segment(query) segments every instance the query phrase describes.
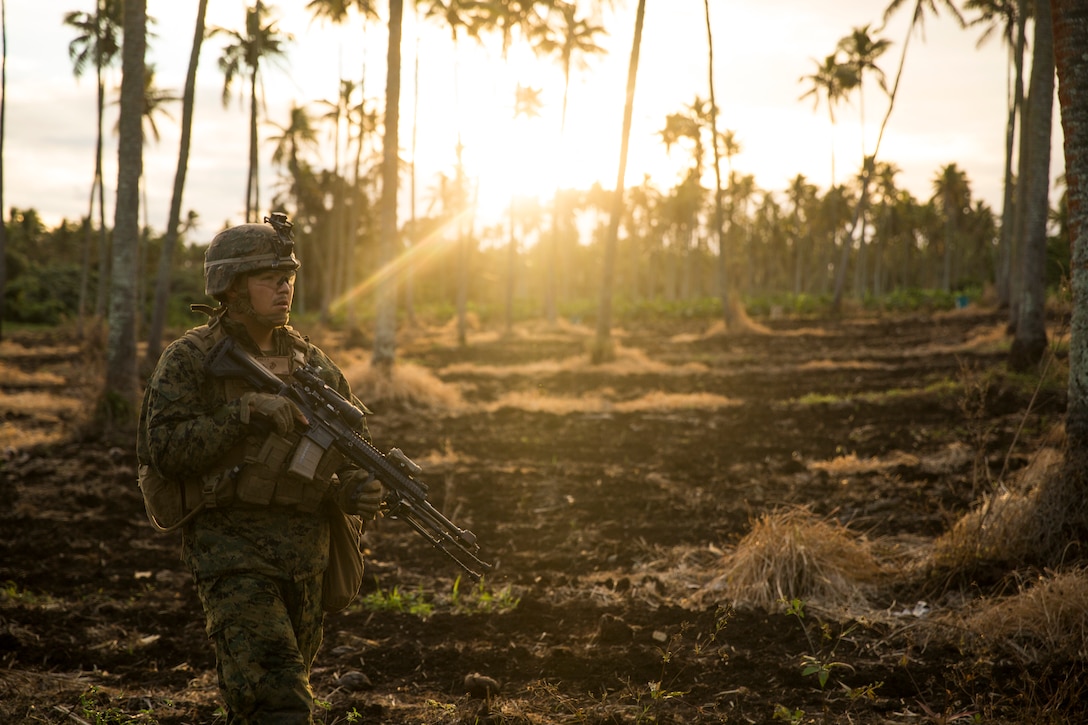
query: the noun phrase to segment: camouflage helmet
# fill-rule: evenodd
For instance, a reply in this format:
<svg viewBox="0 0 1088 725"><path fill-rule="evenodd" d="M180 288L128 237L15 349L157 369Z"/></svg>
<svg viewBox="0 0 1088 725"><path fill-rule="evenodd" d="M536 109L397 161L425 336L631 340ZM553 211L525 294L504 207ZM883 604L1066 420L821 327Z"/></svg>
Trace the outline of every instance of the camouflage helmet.
<svg viewBox="0 0 1088 725"><path fill-rule="evenodd" d="M247 223L225 229L215 236L205 254L204 272L207 295L217 298L228 290L238 275L261 270L274 269L296 270L301 266L293 251L293 242L290 223L284 214L273 214L271 218L265 218L266 224Z"/></svg>

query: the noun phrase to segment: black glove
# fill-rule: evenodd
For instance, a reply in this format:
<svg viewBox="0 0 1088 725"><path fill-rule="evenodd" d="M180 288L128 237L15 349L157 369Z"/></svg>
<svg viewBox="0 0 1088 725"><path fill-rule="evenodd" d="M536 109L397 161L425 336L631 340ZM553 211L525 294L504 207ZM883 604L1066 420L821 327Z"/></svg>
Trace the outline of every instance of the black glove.
<svg viewBox="0 0 1088 725"><path fill-rule="evenodd" d="M341 485L337 500L339 508L345 513L359 516L365 519L371 519L375 518L379 510L382 499L382 484L368 472L363 470L355 470L341 476Z"/></svg>
<svg viewBox="0 0 1088 725"><path fill-rule="evenodd" d="M248 425L255 414L268 422L279 435L286 435L293 427L296 422L304 426L309 422L292 400L281 396L267 393L247 392L241 396L241 422Z"/></svg>

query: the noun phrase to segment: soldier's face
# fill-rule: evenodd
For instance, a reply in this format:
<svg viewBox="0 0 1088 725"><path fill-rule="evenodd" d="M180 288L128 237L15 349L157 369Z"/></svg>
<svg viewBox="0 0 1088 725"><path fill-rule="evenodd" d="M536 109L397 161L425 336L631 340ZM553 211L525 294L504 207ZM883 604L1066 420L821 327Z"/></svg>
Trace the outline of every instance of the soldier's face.
<svg viewBox="0 0 1088 725"><path fill-rule="evenodd" d="M250 313L260 321L273 327L283 326L287 323L293 299L295 276L294 271L274 270L264 270L247 276L247 291L251 308Z"/></svg>

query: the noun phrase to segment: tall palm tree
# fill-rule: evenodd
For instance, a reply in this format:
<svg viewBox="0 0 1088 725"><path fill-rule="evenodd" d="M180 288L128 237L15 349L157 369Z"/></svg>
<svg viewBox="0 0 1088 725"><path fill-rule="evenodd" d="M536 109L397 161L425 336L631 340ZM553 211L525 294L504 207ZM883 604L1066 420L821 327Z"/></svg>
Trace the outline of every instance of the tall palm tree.
<svg viewBox="0 0 1088 725"><path fill-rule="evenodd" d="M1024 230L1023 247L1019 255L1022 274L1015 306L1017 310L1016 328L1009 356L1010 366L1016 370L1025 370L1036 365L1042 358L1047 346L1045 318L1045 275L1053 102L1055 77L1053 28L1050 7L1047 2L1038 2L1035 9L1032 64L1025 123L1026 141L1020 152L1023 157L1026 153L1025 176L1021 182L1024 188L1023 226Z"/></svg>
<svg viewBox="0 0 1088 725"><path fill-rule="evenodd" d="M285 57L286 45L292 38L290 34L280 33L274 20L267 20L268 11L261 0L257 0L254 6L246 9L245 30L241 32L220 27L212 28L211 35L227 35L228 43L223 49L218 64L224 78L222 101L225 108L229 103L235 78L242 77L248 82L249 106L249 147L245 215L246 221L257 221L260 207L259 188L259 165L258 106L262 103L258 93L262 61L279 62Z"/></svg>
<svg viewBox="0 0 1088 725"><path fill-rule="evenodd" d="M837 52L829 55L821 62L814 60L816 68L812 73L799 77L799 82L807 81L811 86L800 96L801 100L812 96L814 110L818 109L821 98L825 101L832 131L831 148L831 174L829 186L833 187L836 183L835 164L835 143L834 134L836 123L835 106L847 99L849 92L858 84L858 76L853 68L839 61Z"/></svg>
<svg viewBox="0 0 1088 725"><path fill-rule="evenodd" d="M154 363L161 354L167 307L169 298L173 256L178 241L182 201L189 157L192 131L192 121L195 102L195 84L200 53L205 35L205 22L208 0L199 0L197 9L193 39L182 100L182 116L178 159L171 199L171 204L158 267L152 319L148 333L146 358L149 363Z"/></svg>
<svg viewBox="0 0 1088 725"><path fill-rule="evenodd" d="M113 256L107 349L107 370L104 394L100 408L107 424L123 424L126 428L134 420L139 396L136 359L136 297L135 292L136 260L139 238L139 182L142 171L142 114L144 98L144 60L146 40L146 0L124 0L120 134L118 160L117 201L115 207Z"/></svg>
<svg viewBox="0 0 1088 725"><path fill-rule="evenodd" d="M1073 262L1071 267L1073 303L1070 333L1068 390L1065 427L1067 442L1062 475L1047 488L1053 505L1039 508L1049 516L1058 515L1062 520L1049 519L1039 530L1050 532L1049 553L1065 552L1070 542L1083 541L1088 534L1088 512L1086 508L1088 485L1088 263L1088 116L1088 58L1083 51L1088 45L1088 6L1080 0L1052 0L1054 49L1062 123L1064 129L1065 173L1069 198L1069 223Z"/></svg>
<svg viewBox="0 0 1088 725"><path fill-rule="evenodd" d="M639 0L636 12L636 19L629 64L621 136L620 154L609 224L605 241L596 333L591 358L594 363L600 363L613 359L615 354L611 339L612 309L612 296L618 229L623 210L624 185L639 57L645 14L646 0Z"/></svg>
<svg viewBox="0 0 1088 725"><path fill-rule="evenodd" d="M831 174L829 188L834 190L836 182L835 141L834 136L836 121L834 113L835 106L847 98L851 90L859 84L860 80L856 69L848 63L840 63L837 52L825 57L822 63L814 61L817 69L812 73L801 77L800 81L808 81L811 85L800 98L813 97L814 109L818 108L820 98L824 98L828 111L832 134L831 151ZM840 260L839 266L843 268L850 245L844 242L842 255L844 259ZM838 244L837 226L832 237L832 246ZM829 196L833 201L838 196ZM844 268L840 273L845 274Z"/></svg>
<svg viewBox="0 0 1088 725"><path fill-rule="evenodd" d="M721 169L721 148L718 131L716 94L714 78L714 47L709 0L704 0L704 12L708 46L707 64L708 68L709 112L709 120L715 183L714 191L713 226L712 231L718 244L718 285L722 308L722 317L727 330L735 325L734 309L730 299L732 292L729 279L724 230L724 220L723 191Z"/></svg>
<svg viewBox="0 0 1088 725"><path fill-rule="evenodd" d="M995 276L996 290L999 307L1009 306L1011 292L1010 288L1011 262L1013 256L1014 206L1014 178L1012 168L1017 119L1024 102L1023 70L1026 40L1026 23L1028 15L1027 0L965 0L964 9L978 11L979 15L968 23L972 26L983 25L983 32L977 44L981 46L1000 27L1003 42L1008 46L1009 68L1005 156L1002 209L998 253L998 262Z"/></svg>
<svg viewBox="0 0 1088 725"><path fill-rule="evenodd" d="M873 153L863 159L859 199L854 211L854 217L843 252L844 259L861 220L865 217L868 201L869 186L875 166L883 136L894 107L905 63L910 39L916 29L924 30L925 13L927 9L934 15L939 15L938 0L915 0L914 10L902 48L899 63L891 89L888 94L888 105L878 131ZM831 308L835 313L840 309L845 277L845 268L838 271L841 276L836 282ZM940 0L941 5L947 8L962 28L966 22L952 0ZM885 25L888 20L902 4L904 0L892 0L885 10L883 18Z"/></svg>
<svg viewBox="0 0 1088 725"><path fill-rule="evenodd" d="M876 62L892 43L888 39L874 38L870 36L870 25L865 25L854 29L839 42L839 48L845 55L847 65L856 77L856 86L859 96L860 129L862 158L866 157L865 136L865 114L864 81L867 75L875 76L880 88L887 92L885 74Z"/></svg>
<svg viewBox="0 0 1088 725"><path fill-rule="evenodd" d="M862 182L863 195L867 188L869 170L865 142L864 117L865 108L864 91L864 80L867 74L875 76L881 89L887 92L885 77L883 72L876 64L876 60L889 48L890 42L884 39L873 39L869 32L870 25L855 28L839 42L839 48L845 53L847 66L852 69L856 79L856 86L859 96L859 110L861 120ZM853 247L853 233L841 247L840 261L836 269L835 301L840 300L844 290L849 257ZM860 223L860 232L858 236L859 258L855 268L859 284L855 285L857 294L862 294L860 279L863 270L866 247L866 217L863 207L859 207L862 211L859 217Z"/></svg>
<svg viewBox="0 0 1088 725"><path fill-rule="evenodd" d="M380 207L380 239L379 270L392 269L398 247L397 204L399 176L398 170L401 49L403 18L403 0L389 0L389 26L388 36L382 171L382 185ZM381 274L376 289L376 312L374 345L372 353L372 366L387 377L391 375L395 358L396 308L396 279L390 274Z"/></svg>
<svg viewBox="0 0 1088 725"><path fill-rule="evenodd" d="M95 170L90 194L85 255L80 287L79 324L81 329L85 312L89 281L91 239L96 198L98 203L99 223L98 257L99 277L95 302L95 317L101 318L105 315L109 262L109 251L105 220L105 196L103 180L103 126L105 107L105 72L117 59L121 49L119 40L122 22L122 0L96 0L95 11L91 13L76 11L65 14L64 23L77 31L79 35L69 43L69 56L73 63L74 74L78 79L89 66L94 67L96 78L96 116L97 126L95 152Z"/></svg>

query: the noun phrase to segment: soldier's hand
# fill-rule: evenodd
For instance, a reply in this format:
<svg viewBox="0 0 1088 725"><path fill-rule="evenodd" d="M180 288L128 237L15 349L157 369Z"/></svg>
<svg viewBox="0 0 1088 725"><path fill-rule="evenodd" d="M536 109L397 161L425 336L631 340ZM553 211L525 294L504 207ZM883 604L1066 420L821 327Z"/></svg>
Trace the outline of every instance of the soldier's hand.
<svg viewBox="0 0 1088 725"><path fill-rule="evenodd" d="M308 424L307 419L295 404L287 398L269 393L247 392L241 397L241 419L243 423L249 423L254 415L259 417L268 422L279 435L284 435L291 430L296 422L304 426Z"/></svg>
<svg viewBox="0 0 1088 725"><path fill-rule="evenodd" d="M378 513L382 498L382 484L367 471L357 470L342 476L341 487L338 503L343 512L359 516L365 519L373 519Z"/></svg>

